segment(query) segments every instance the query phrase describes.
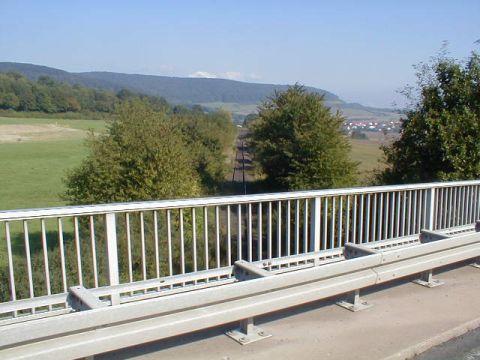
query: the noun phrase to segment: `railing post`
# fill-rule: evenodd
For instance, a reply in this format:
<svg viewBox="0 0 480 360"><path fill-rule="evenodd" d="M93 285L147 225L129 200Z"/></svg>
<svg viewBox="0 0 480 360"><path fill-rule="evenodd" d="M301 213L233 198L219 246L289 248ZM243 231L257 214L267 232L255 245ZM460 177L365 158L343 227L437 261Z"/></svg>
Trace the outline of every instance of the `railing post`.
<svg viewBox="0 0 480 360"><path fill-rule="evenodd" d="M426 229L430 230L434 230L435 210L436 203L435 202L435 188L431 187L433 188L430 188L427 194L427 204L426 225Z"/></svg>
<svg viewBox="0 0 480 360"><path fill-rule="evenodd" d="M110 286L119 284L119 278L118 255L117 241L116 224L116 220L115 213L106 213L105 216L105 228L106 250L108 270L108 281ZM120 299L119 294L115 294L111 296L112 305L118 304Z"/></svg>
<svg viewBox="0 0 480 360"><path fill-rule="evenodd" d="M320 251L320 222L321 204L319 196L313 199L313 206L311 207L310 218L310 251L315 252Z"/></svg>

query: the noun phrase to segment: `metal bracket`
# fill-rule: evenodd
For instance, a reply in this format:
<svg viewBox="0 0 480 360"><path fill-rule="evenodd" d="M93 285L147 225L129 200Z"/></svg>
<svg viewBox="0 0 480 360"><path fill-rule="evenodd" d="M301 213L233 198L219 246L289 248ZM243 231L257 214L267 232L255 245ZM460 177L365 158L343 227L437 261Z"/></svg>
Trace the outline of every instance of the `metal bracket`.
<svg viewBox="0 0 480 360"><path fill-rule="evenodd" d="M370 255L379 253L377 251L370 248L352 243L346 243L344 247L344 256L346 260L352 259L356 258Z"/></svg>
<svg viewBox="0 0 480 360"><path fill-rule="evenodd" d="M358 289L354 291L349 293L348 292L347 298L346 300L340 301L336 303L337 305L353 312L357 312L358 311L367 309L373 306L374 305L370 304L366 301L361 298L360 297L360 290Z"/></svg>
<svg viewBox="0 0 480 360"><path fill-rule="evenodd" d="M237 280L242 281L254 279L264 277L271 276L275 275L268 271L252 264L244 260L239 260L234 263L234 270L233 268L234 275Z"/></svg>
<svg viewBox="0 0 480 360"><path fill-rule="evenodd" d="M432 270L428 270L421 273L420 274L420 278L418 279L413 280L412 282L419 285L430 288L436 287L444 284L444 282L440 280L436 279L433 278L433 272Z"/></svg>
<svg viewBox="0 0 480 360"><path fill-rule="evenodd" d="M255 318L251 317L240 321L240 327L236 329L226 332L227 337L228 336L240 344L245 345L261 340L271 337L272 335L264 332L261 328L254 326L254 319Z"/></svg>
<svg viewBox="0 0 480 360"><path fill-rule="evenodd" d="M440 240L445 239L451 238L451 236L432 231L426 230L421 230L420 236L419 237L420 243L425 244L423 243L428 243Z"/></svg>
<svg viewBox="0 0 480 360"><path fill-rule="evenodd" d="M82 286L75 286L69 288L69 292L67 297L67 301L73 309L78 311L94 309L101 308L109 306L101 301L85 288Z"/></svg>

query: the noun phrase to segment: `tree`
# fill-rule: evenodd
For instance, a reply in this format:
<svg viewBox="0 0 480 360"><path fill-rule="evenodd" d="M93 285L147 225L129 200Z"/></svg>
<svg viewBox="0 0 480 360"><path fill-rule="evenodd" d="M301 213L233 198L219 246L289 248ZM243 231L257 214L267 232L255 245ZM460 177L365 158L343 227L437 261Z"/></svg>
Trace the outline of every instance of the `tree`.
<svg viewBox="0 0 480 360"><path fill-rule="evenodd" d="M88 142L89 154L80 166L72 170L65 179L67 187L66 197L71 204L103 203L125 201L134 201L197 196L200 191L199 177L195 170L192 157L180 131L166 114L152 111L144 101L128 101L120 106L117 118L111 122L105 134L96 136L92 133Z"/></svg>
<svg viewBox="0 0 480 360"><path fill-rule="evenodd" d="M334 114L324 104L322 96L312 93L308 93L301 85L296 85L283 92L276 92L272 98L259 107L259 117L250 124L250 135L249 142L252 148L255 161L259 163L273 189L291 190L340 187L354 183L356 172L356 164L349 159L350 146L347 140L341 133L341 126L344 120L338 112Z"/></svg>
<svg viewBox="0 0 480 360"><path fill-rule="evenodd" d="M387 167L379 176L379 180L384 183L426 182L440 180L474 179L480 177L480 98L480 56L473 52L470 58L464 63L448 58L443 55L435 59L429 64L423 64L417 68L418 87L406 93L413 102L403 122L400 138L390 145L383 148Z"/></svg>

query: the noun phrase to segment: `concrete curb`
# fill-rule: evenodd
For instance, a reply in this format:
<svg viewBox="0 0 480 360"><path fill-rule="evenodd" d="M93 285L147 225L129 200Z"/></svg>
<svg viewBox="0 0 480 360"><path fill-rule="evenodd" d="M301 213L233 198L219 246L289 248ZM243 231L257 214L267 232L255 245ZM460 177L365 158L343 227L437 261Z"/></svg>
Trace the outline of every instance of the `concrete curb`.
<svg viewBox="0 0 480 360"><path fill-rule="evenodd" d="M400 360L411 359L411 358L447 341L460 336L470 331L480 327L480 317L462 324L452 329L446 331L436 336L430 338L417 344L384 358L384 360Z"/></svg>

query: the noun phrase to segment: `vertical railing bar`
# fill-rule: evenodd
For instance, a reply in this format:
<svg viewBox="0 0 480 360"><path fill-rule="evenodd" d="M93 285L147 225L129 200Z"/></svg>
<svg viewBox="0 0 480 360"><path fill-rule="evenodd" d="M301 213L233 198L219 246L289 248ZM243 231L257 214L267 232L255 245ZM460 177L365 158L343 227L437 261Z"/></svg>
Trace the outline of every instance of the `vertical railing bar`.
<svg viewBox="0 0 480 360"><path fill-rule="evenodd" d="M412 221L412 198L413 194L412 191L408 191L408 206L407 225L407 235L408 235L412 234L411 223L412 223L411 219Z"/></svg>
<svg viewBox="0 0 480 360"><path fill-rule="evenodd" d="M27 268L29 287L29 293L31 298L35 297L34 296L34 292L32 275L31 258L30 251L29 236L28 229L28 225L26 220L24 220L23 223L24 236L25 250L27 264Z"/></svg>
<svg viewBox="0 0 480 360"><path fill-rule="evenodd" d="M361 194L360 197L360 203L359 222L359 230L358 243L362 243L363 241L363 236L364 216L364 198L365 194Z"/></svg>
<svg viewBox="0 0 480 360"><path fill-rule="evenodd" d="M282 256L282 246L281 242L282 238L282 210L281 205L282 207L281 201L278 201L277 204L277 256L280 257Z"/></svg>
<svg viewBox="0 0 480 360"><path fill-rule="evenodd" d="M448 188L442 188L444 199L443 219L443 228L447 228L448 226L448 212L450 211L449 202L448 192Z"/></svg>
<svg viewBox="0 0 480 360"><path fill-rule="evenodd" d="M215 206L215 217L216 237L216 264L217 268L221 268L221 263L220 244L220 223L219 206Z"/></svg>
<svg viewBox="0 0 480 360"><path fill-rule="evenodd" d="M476 190L476 186L474 185L471 186L470 197L470 212L469 223L471 223L475 222L475 215L474 217L475 211L475 206Z"/></svg>
<svg viewBox="0 0 480 360"><path fill-rule="evenodd" d="M286 254L287 256L291 255L291 248L290 244L291 240L291 213L290 215L291 209L291 201L289 200L287 201L286 212L286 222L285 226L286 228Z"/></svg>
<svg viewBox="0 0 480 360"><path fill-rule="evenodd" d="M453 225L454 214L453 201L453 188L451 187L448 188L449 206L449 214L448 223L448 227L452 227Z"/></svg>
<svg viewBox="0 0 480 360"><path fill-rule="evenodd" d="M268 259L272 259L272 202L268 202L268 212L267 223L268 221L267 228L267 239L268 237L267 246L267 251Z"/></svg>
<svg viewBox="0 0 480 360"><path fill-rule="evenodd" d="M391 201L389 207L389 217L390 221L389 228L389 237L391 240L394 236L394 231L395 211L395 192L391 192L389 195L389 199L391 196Z"/></svg>
<svg viewBox="0 0 480 360"><path fill-rule="evenodd" d="M480 195L479 186L476 185L475 187L475 191L474 212L474 217L473 221L475 222L475 221L479 220L478 217L479 208L480 204L480 200L479 195Z"/></svg>
<svg viewBox="0 0 480 360"><path fill-rule="evenodd" d="M390 193L386 192L385 194L384 219L384 239L388 239L389 221L390 208L389 203Z"/></svg>
<svg viewBox="0 0 480 360"><path fill-rule="evenodd" d="M417 194L418 190L414 190L414 197L413 214L413 219L412 217L413 223L413 234L414 234L418 233L417 228L417 217L416 219L417 213L417 205L418 207L417 198Z"/></svg>
<svg viewBox="0 0 480 360"><path fill-rule="evenodd" d="M157 211L153 211L153 224L154 236L155 266L156 278L160 278L160 252L159 254L160 246L159 242L158 221L158 213Z"/></svg>
<svg viewBox="0 0 480 360"><path fill-rule="evenodd" d="M460 202L459 211L459 224L457 225L463 225L465 224L464 220L464 216L465 212L464 213L465 205L465 187L461 186L463 187L459 188L459 204Z"/></svg>
<svg viewBox="0 0 480 360"><path fill-rule="evenodd" d="M303 253L307 253L309 251L308 248L308 230L309 226L308 222L309 216L309 209L308 204L309 200L308 199L304 199L304 221L303 226L304 224L303 233Z"/></svg>
<svg viewBox="0 0 480 360"><path fill-rule="evenodd" d="M94 220L93 216L89 216L90 228L91 247L92 255L92 261L94 280L94 287L97 288L98 286L98 279L97 260L96 249L95 228Z"/></svg>
<svg viewBox="0 0 480 360"><path fill-rule="evenodd" d="M405 236L406 230L406 202L407 192L405 191L403 191L402 206L402 227L401 236Z"/></svg>
<svg viewBox="0 0 480 360"><path fill-rule="evenodd" d="M350 195L347 195L346 198L346 228L345 226L346 232L345 243L348 243L350 238L350 199Z"/></svg>
<svg viewBox="0 0 480 360"><path fill-rule="evenodd" d="M334 248L335 228L335 214L336 200L335 196L332 196L332 200L331 219L331 223L330 225L331 229L329 245L329 248L332 249Z"/></svg>
<svg viewBox="0 0 480 360"><path fill-rule="evenodd" d="M167 208L166 212L167 228L167 233L168 263L168 272L169 276L173 276L173 271L172 256L173 258L172 249L172 243L171 222L171 210Z"/></svg>
<svg viewBox="0 0 480 360"><path fill-rule="evenodd" d="M343 196L339 196L339 209L338 228L338 246L336 247L340 247L344 244L342 243L343 237Z"/></svg>
<svg viewBox="0 0 480 360"><path fill-rule="evenodd" d="M57 218L58 235L59 245L60 256L61 266L62 278L63 292L67 292L67 285L66 272L65 255L64 248L63 227L62 218Z"/></svg>
<svg viewBox="0 0 480 360"><path fill-rule="evenodd" d="M472 213L471 211L472 209L472 200L473 186L468 186L466 190L467 192L466 198L467 204L467 210L466 219L465 223L472 223L471 217Z"/></svg>
<svg viewBox="0 0 480 360"><path fill-rule="evenodd" d="M10 226L9 222L5 222L5 233L7 249L8 266L9 272L10 291L11 293L11 300L14 301L16 300L16 289L14 273L14 268L12 252L11 239ZM16 316L16 311L14 315Z"/></svg>
<svg viewBox="0 0 480 360"><path fill-rule="evenodd" d="M252 250L253 244L253 234L252 223L252 204L248 202L247 209L248 210L247 217L247 226L248 246L248 261L252 263L253 252L253 248Z"/></svg>
<svg viewBox="0 0 480 360"><path fill-rule="evenodd" d="M377 209L377 198L378 194L376 192L373 197L374 198L373 200L372 219L372 241L376 241L376 233Z"/></svg>
<svg viewBox="0 0 480 360"><path fill-rule="evenodd" d="M458 222L458 218L457 199L458 192L456 187L452 190L454 191L453 200L453 209L454 213L453 214L453 226L457 226Z"/></svg>
<svg viewBox="0 0 480 360"><path fill-rule="evenodd" d="M227 266L231 266L231 206L229 205L227 205ZM193 270L196 271L196 270L197 269Z"/></svg>
<svg viewBox="0 0 480 360"><path fill-rule="evenodd" d="M355 243L356 243L357 235L356 237L357 218L357 195L356 193L353 197L353 207L352 226L352 242Z"/></svg>
<svg viewBox="0 0 480 360"><path fill-rule="evenodd" d="M126 234L127 242L127 246L128 266L129 278L129 282L133 282L133 269L131 241L130 220L130 218L129 213L125 213Z"/></svg>
<svg viewBox="0 0 480 360"><path fill-rule="evenodd" d="M263 203L259 202L257 208L257 242L258 260L262 260L263 258L263 227L262 220L263 215L262 210L262 204Z"/></svg>
<svg viewBox="0 0 480 360"><path fill-rule="evenodd" d="M297 199L295 202L295 247L294 252L295 254L299 254L300 230L300 200Z"/></svg>
<svg viewBox="0 0 480 360"><path fill-rule="evenodd" d="M396 194L396 224L395 233L395 237L399 237L400 235L400 209L401 205L400 196L400 192L399 190Z"/></svg>
<svg viewBox="0 0 480 360"><path fill-rule="evenodd" d="M383 239L382 234L384 224L383 223L383 209L384 193L380 193L379 207L378 212L378 240L382 240Z"/></svg>
<svg viewBox="0 0 480 360"><path fill-rule="evenodd" d="M180 258L181 274L185 274L185 247L184 226L184 209L180 207L179 212L179 222L180 242Z"/></svg>
<svg viewBox="0 0 480 360"><path fill-rule="evenodd" d="M362 242L369 242L370 230L370 210L371 194L367 194L366 197L366 208L365 213L366 217L365 222L365 236L366 237L362 238Z"/></svg>
<svg viewBox="0 0 480 360"><path fill-rule="evenodd" d="M48 252L47 241L46 232L45 219L41 219L41 232L42 242L43 258L44 262L45 280L46 285L47 295L51 295L51 289L50 278L49 269ZM51 306L49 306L50 311L51 310Z"/></svg>
<svg viewBox="0 0 480 360"><path fill-rule="evenodd" d="M139 215L140 219L140 227L141 247L141 253L142 259L141 257L142 263L142 272L143 280L147 280L147 275L146 256L146 252L145 235L144 216L144 212L140 211Z"/></svg>
<svg viewBox="0 0 480 360"><path fill-rule="evenodd" d="M238 204L237 211L237 218L238 222L237 233L237 260L242 260L242 215L241 204Z"/></svg>
<svg viewBox="0 0 480 360"><path fill-rule="evenodd" d="M419 190L420 192L420 208L421 212L419 214L419 218L420 230L426 228L427 209L426 204L426 196L427 191L422 189L423 190Z"/></svg>
<svg viewBox="0 0 480 360"><path fill-rule="evenodd" d="M74 236L76 252L77 261L78 281L80 286L83 286L83 277L82 270L81 255L80 240L79 231L78 218L76 215L74 218Z"/></svg>
<svg viewBox="0 0 480 360"><path fill-rule="evenodd" d="M207 207L203 207L204 223L204 255L205 269L208 270L209 268L209 253L208 232L208 209ZM240 216L239 215L239 225L241 222Z"/></svg>
<svg viewBox="0 0 480 360"><path fill-rule="evenodd" d="M438 188L437 194L438 198L438 210L437 214L438 216L438 221L436 229L441 229L443 228L442 219L444 211L443 196L443 188Z"/></svg>
<svg viewBox="0 0 480 360"><path fill-rule="evenodd" d="M193 206L191 210L192 218L192 252L193 270L195 273L198 269L197 254L197 239L196 218L196 210ZM230 216L229 212L227 216ZM230 217L227 218L230 220Z"/></svg>
<svg viewBox="0 0 480 360"><path fill-rule="evenodd" d="M321 249L326 251L327 247L328 225L328 197L324 197L323 217L322 234L322 245Z"/></svg>

